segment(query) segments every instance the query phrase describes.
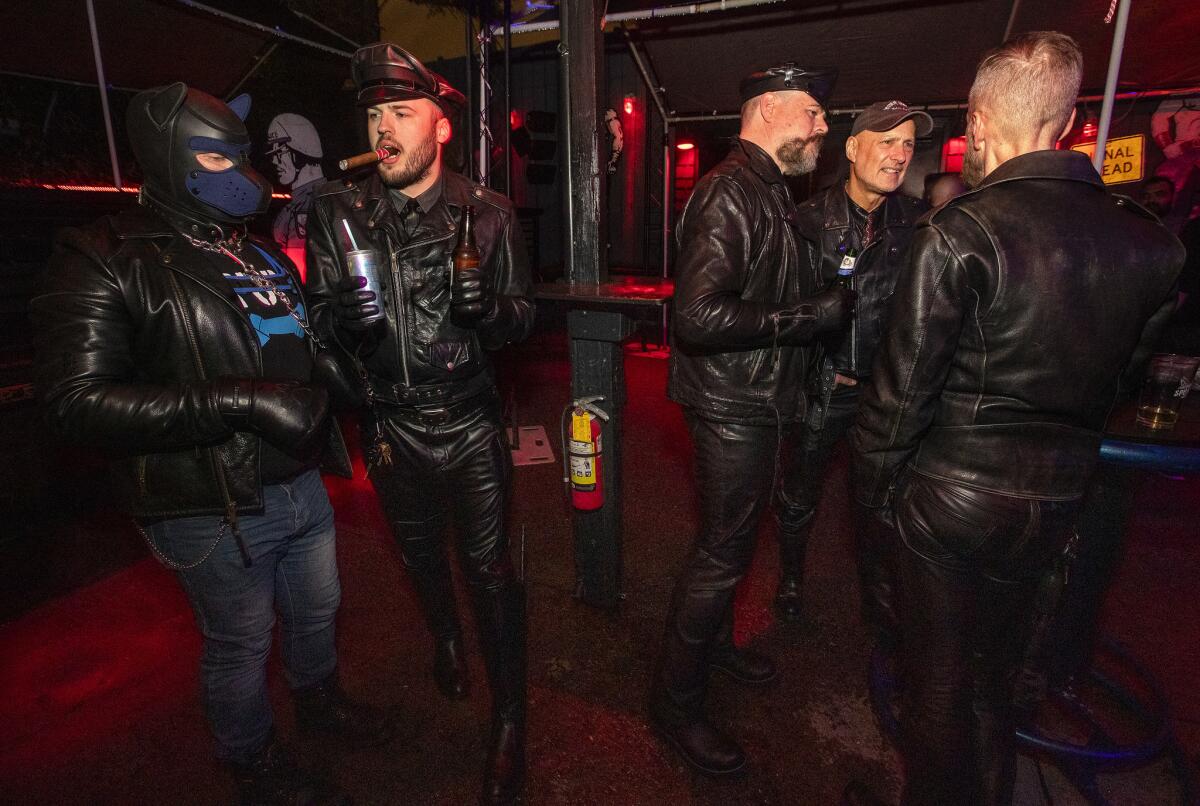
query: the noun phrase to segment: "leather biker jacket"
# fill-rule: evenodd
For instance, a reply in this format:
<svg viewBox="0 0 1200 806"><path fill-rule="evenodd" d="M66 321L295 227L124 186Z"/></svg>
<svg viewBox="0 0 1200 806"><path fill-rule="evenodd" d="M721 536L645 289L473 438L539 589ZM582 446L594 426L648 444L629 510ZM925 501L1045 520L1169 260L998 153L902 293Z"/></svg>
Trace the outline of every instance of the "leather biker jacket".
<svg viewBox="0 0 1200 806"><path fill-rule="evenodd" d="M385 186L375 171L363 180L329 182L319 189L309 220L307 256L308 290L317 327L363 361L376 399L403 405L448 405L495 388L488 351L525 339L533 327L534 313L531 277L519 224L509 199L446 170L442 195L421 218L411 238L402 240L399 220ZM360 352L355 337L339 329L330 305L339 280L348 275L344 257L349 248L342 221L348 221L359 249L373 248L382 258L381 294L387 322L378 324ZM481 255L480 269L492 284L497 299L494 311L474 328L460 328L449 320L450 256L457 238L461 207L475 205L475 236Z"/></svg>
<svg viewBox="0 0 1200 806"><path fill-rule="evenodd" d="M1184 258L1183 246L1144 209L1108 192L1085 155L1070 151L1036 151L1002 163L979 186L933 211L917 228L909 270L901 278L894 297L889 330L880 349L852 437L857 498L870 507L884 506L899 471L907 466L924 475L982 491L1046 500L1070 500L1080 497L1098 458L1101 433L1125 375L1139 371L1175 304L1175 282Z"/></svg>
<svg viewBox="0 0 1200 806"><path fill-rule="evenodd" d="M149 519L226 513L226 503L232 499L239 513L262 513L259 436L230 429L203 386L220 376L261 377L261 356L258 337L222 275L222 264L186 240L159 215L139 206L81 228L59 232L40 294L30 303L38 342L38 380L51 429L75 443L103 449L113 460L113 477L119 497L135 517ZM350 476L350 466L344 443L335 425L326 456L332 470ZM272 242L250 238L286 268L292 265Z"/></svg>
<svg viewBox="0 0 1200 806"><path fill-rule="evenodd" d="M679 254L677 262L668 397L713 420L766 425L803 418L805 409L804 379L816 318L804 299L815 292L815 249L796 229L796 208L782 174L770 155L753 143L738 138L727 157L697 183L677 226Z"/></svg>
<svg viewBox="0 0 1200 806"><path fill-rule="evenodd" d="M876 214L878 218L878 236L858 256L855 268L855 289L857 293L854 314L855 337L853 349L847 336L849 328L821 337L819 341L826 356L832 351L843 365L836 368L849 374L849 366L855 366L854 375L860 378L869 377L875 352L886 329L887 313L897 278L908 262L908 252L917 220L928 208L923 201L897 193L887 196ZM848 198L841 182L800 204L797 213L800 228L808 238L819 245L820 259L815 264L814 287L821 288L834 281L843 256L851 225Z"/></svg>

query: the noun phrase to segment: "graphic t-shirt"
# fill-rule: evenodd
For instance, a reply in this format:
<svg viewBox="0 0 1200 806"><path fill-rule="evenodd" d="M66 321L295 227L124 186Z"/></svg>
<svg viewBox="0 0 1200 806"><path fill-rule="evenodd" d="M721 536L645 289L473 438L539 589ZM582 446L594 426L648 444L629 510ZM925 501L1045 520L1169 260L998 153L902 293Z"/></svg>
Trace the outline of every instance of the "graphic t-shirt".
<svg viewBox="0 0 1200 806"><path fill-rule="evenodd" d="M227 259L223 261L223 276L230 286L257 336L262 358L262 378L269 380L293 380L307 382L311 379L312 361L305 339L305 333L280 296L285 296L293 305L297 314L307 322L307 314L293 281L274 256L249 242L238 255L250 271L269 282L274 288L269 290L256 285L236 263ZM264 484L279 483L316 464L299 462L264 439L261 443L261 471Z"/></svg>

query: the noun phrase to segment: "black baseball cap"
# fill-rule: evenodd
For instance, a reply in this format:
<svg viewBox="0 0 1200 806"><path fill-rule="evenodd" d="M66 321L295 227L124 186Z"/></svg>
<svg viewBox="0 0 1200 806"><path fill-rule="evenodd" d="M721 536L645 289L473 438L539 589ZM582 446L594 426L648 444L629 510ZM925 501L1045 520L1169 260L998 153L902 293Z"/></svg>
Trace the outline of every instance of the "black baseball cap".
<svg viewBox="0 0 1200 806"><path fill-rule="evenodd" d="M441 76L426 67L414 56L402 48L390 43L375 43L358 49L353 56L351 66L353 80L358 90L356 105L366 107L392 101L424 98L438 104L447 115L456 112L465 106L465 97Z"/></svg>
<svg viewBox="0 0 1200 806"><path fill-rule="evenodd" d="M741 104L766 92L792 90L804 91L814 98L822 107L826 107L838 75L838 68L824 67L799 67L793 61L778 66L755 72L742 79L739 88Z"/></svg>
<svg viewBox="0 0 1200 806"><path fill-rule="evenodd" d="M898 100L876 102L867 107L856 117L851 130L851 137L865 130L877 132L889 131L909 119L914 120L916 127L916 136L923 137L929 134L933 127L933 120L926 112L913 109L903 102Z"/></svg>

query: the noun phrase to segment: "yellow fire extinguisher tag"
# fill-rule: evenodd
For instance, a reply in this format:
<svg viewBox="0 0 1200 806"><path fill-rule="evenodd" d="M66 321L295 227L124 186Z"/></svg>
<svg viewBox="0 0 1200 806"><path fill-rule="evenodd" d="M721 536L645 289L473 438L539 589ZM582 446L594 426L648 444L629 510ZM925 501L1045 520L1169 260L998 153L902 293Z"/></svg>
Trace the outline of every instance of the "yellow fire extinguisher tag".
<svg viewBox="0 0 1200 806"><path fill-rule="evenodd" d="M569 449L569 462L571 482L576 488L585 490L593 488L596 483L595 450L592 444L591 415L578 409L572 413L571 434Z"/></svg>

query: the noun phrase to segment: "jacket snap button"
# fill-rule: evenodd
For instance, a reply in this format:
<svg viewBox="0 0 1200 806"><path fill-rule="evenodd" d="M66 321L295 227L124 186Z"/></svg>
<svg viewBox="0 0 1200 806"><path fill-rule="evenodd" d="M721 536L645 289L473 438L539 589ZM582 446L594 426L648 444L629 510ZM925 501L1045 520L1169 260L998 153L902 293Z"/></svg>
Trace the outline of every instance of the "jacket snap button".
<svg viewBox="0 0 1200 806"><path fill-rule="evenodd" d="M479 198L482 194L482 193L481 189L477 188L474 191L474 195Z"/></svg>
<svg viewBox="0 0 1200 806"><path fill-rule="evenodd" d="M354 202L353 207L356 209L362 209L364 203L360 200L358 200Z"/></svg>
<svg viewBox="0 0 1200 806"><path fill-rule="evenodd" d="M172 255L168 254L162 257L162 261L165 263L171 263L172 261Z"/></svg>

